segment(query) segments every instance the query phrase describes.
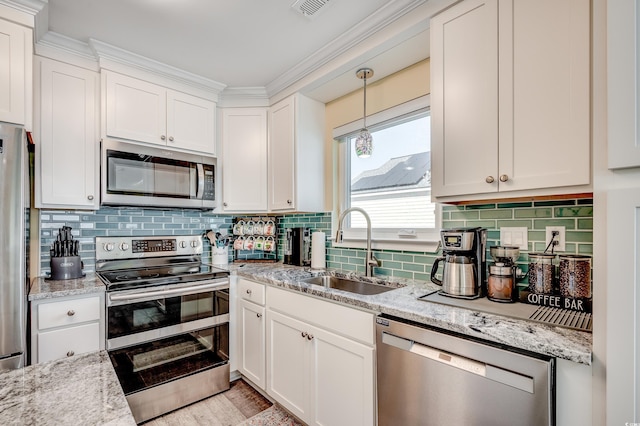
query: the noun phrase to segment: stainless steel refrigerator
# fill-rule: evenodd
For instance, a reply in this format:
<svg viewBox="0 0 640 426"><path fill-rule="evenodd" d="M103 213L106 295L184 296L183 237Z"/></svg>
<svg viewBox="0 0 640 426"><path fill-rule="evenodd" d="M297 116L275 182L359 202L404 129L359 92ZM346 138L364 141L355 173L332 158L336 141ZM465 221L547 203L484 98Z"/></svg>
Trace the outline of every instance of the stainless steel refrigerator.
<svg viewBox="0 0 640 426"><path fill-rule="evenodd" d="M28 178L26 173L28 160L25 129L10 124L0 123L0 370L18 368L25 365L26 355L27 279L26 264L27 242L26 220L28 201Z"/></svg>

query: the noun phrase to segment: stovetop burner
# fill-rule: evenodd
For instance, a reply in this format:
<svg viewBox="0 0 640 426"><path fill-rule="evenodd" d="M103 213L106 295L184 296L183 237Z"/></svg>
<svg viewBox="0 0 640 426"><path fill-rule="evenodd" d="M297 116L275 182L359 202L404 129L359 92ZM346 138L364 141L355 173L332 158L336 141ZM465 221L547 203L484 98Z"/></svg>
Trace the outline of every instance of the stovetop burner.
<svg viewBox="0 0 640 426"><path fill-rule="evenodd" d="M226 277L229 275L229 271L202 264L193 264L179 265L162 266L112 270L99 272L96 272L105 283L108 291L122 290L125 289L147 287L161 285L209 280Z"/></svg>

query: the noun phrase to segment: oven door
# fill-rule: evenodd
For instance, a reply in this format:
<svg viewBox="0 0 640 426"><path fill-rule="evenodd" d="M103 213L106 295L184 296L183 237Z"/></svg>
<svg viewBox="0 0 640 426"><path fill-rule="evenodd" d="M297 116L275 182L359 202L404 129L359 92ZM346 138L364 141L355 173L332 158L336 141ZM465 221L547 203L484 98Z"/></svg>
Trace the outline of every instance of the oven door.
<svg viewBox="0 0 640 426"><path fill-rule="evenodd" d="M207 328L229 322L229 278L220 279L120 291L107 293L107 349L110 350L134 345Z"/></svg>
<svg viewBox="0 0 640 426"><path fill-rule="evenodd" d="M194 331L133 346L109 351L109 355L124 392L128 396L134 393L159 386L171 382L175 384L175 380L200 373L218 367L223 366L228 363L229 344L229 323L224 323L210 328Z"/></svg>
<svg viewBox="0 0 640 426"><path fill-rule="evenodd" d="M110 205L136 205L158 207L176 207L209 208L215 207L215 159L213 158L149 147L140 146L117 141L105 140L102 147L102 203Z"/></svg>

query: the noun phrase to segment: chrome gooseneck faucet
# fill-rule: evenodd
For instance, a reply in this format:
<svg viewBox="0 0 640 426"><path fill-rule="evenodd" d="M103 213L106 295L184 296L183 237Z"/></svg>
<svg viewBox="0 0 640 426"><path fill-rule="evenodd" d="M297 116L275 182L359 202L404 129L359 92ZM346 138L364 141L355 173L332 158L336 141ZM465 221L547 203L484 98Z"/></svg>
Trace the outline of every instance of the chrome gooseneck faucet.
<svg viewBox="0 0 640 426"><path fill-rule="evenodd" d="M356 207L351 207L341 213L338 220L338 228L335 240L336 243L341 243L343 239L342 223L346 215L354 211L360 212L364 217L367 224L366 245L367 253L365 261L366 277L373 277L373 268L378 266L382 263L373 255L371 248L371 223L369 215L362 208Z"/></svg>

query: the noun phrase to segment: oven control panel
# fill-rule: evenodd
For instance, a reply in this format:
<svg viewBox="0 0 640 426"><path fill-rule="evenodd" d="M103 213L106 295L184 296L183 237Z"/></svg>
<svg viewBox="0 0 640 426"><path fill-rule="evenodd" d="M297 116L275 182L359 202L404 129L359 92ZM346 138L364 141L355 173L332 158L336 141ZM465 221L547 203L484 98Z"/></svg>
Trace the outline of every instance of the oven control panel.
<svg viewBox="0 0 640 426"><path fill-rule="evenodd" d="M203 251L202 236L163 236L133 237L129 236L127 237L96 237L96 260L106 260L168 256L185 255L201 255Z"/></svg>

